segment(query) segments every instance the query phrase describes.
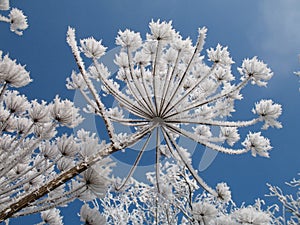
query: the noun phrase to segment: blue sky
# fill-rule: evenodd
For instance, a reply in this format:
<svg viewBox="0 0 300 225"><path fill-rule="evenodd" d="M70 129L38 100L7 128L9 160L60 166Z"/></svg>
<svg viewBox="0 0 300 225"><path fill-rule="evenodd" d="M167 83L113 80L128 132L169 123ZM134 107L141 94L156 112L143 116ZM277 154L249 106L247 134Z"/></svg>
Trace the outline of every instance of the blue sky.
<svg viewBox="0 0 300 225"><path fill-rule="evenodd" d="M213 186L217 183L223 181L228 183L233 192L233 199L239 204L244 201L251 203L257 197L262 198L267 192L266 182L283 186L284 182L296 176L299 171L299 131L300 123L298 117L300 110L300 98L298 78L293 75L293 71L300 70L298 55L300 51L300 2L296 0L241 0L188 0L184 1L174 0L155 0L151 1L139 0L126 1L118 0L103 1L95 0L80 1L76 0L45 1L37 0L11 1L11 6L22 9L28 17L29 29L25 31L22 38L10 32L7 24L1 22L0 27L1 32L0 49L26 66L30 72L34 82L21 90L31 99L43 99L50 101L58 94L64 98L73 99L75 93L65 89L65 80L76 67L74 60L65 40L67 27L71 26L76 28L78 38L93 36L97 39L103 39L102 43L110 49L115 48L114 41L118 30L128 28L140 32L144 38L151 19L172 20L175 28L184 37L190 36L195 43L198 27L207 26L208 32L205 48L215 47L219 43L228 47L235 63L233 67L233 73L237 75L236 67L240 66L243 59L249 57L257 56L269 65L275 74L269 83L267 88L258 88L250 85L243 90L244 100L237 103L233 119L252 118L251 110L255 102L263 98L271 98L276 102L283 105L283 114L280 119L284 126L281 130L271 129L262 132L271 139L273 148L270 159L258 157L254 158L250 155L238 156L231 156L219 154L211 165L201 174L208 183ZM70 208L70 216L65 216L66 225L71 217L76 217L76 212ZM34 223L28 218L28 224ZM21 224L16 221L11 224ZM202 151L200 145L197 150Z"/></svg>

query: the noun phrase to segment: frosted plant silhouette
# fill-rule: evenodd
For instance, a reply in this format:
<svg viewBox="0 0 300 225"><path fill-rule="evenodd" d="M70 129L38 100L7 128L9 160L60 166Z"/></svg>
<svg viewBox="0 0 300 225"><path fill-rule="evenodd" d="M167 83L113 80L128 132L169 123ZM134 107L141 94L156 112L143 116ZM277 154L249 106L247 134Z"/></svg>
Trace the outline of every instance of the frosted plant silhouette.
<svg viewBox="0 0 300 225"><path fill-rule="evenodd" d="M156 177L155 172L146 174L151 184L151 186L130 178L130 185L126 185L123 191L116 193L112 191L107 192L106 196L100 200L103 210L102 216L106 216L108 224L191 224L212 225L221 224L227 225L250 224L266 225L273 224L283 224L280 217L273 216L277 211L276 205L266 207L263 200L257 199L253 205L247 205L236 206L231 199L231 192L228 186L224 183L219 183L216 188L218 195L217 197L205 192L199 193L197 183L188 170L181 165L168 162L161 166L161 191L158 195L156 187Z"/></svg>
<svg viewBox="0 0 300 225"><path fill-rule="evenodd" d="M300 187L300 179L295 179L295 177L292 181L286 182L286 186L287 185L293 188L295 191L290 194L285 194L283 190L280 187L268 184L268 185L270 192L267 196L272 197L276 197L282 205L283 211L283 216L282 220L284 221L288 221L288 225L295 225L300 223Z"/></svg>
<svg viewBox="0 0 300 225"><path fill-rule="evenodd" d="M97 61L105 53L105 47L93 38L84 39L80 41L80 51L93 60L94 65L86 72L76 43L74 30L69 28L67 39L82 75L73 74L67 85L70 89L79 88L88 101L87 111L100 114L105 121L112 144L115 148L122 149L126 148L129 139L132 145L143 137L144 145L141 149L127 178L117 189L121 188L132 174L149 142L151 136L156 136L156 174L159 174L159 166L162 156L172 157L182 162L201 186L212 194L216 194L214 190L206 184L192 167L188 151L176 143L177 136L183 136L211 149L228 154L240 154L251 151L253 157L257 155L268 157L271 148L269 140L263 137L260 132L254 133L250 132L242 143L244 148L238 149L223 147L217 143L225 141L232 147L239 139L238 128L252 125L258 122L263 122L263 129L267 129L269 126L281 128L281 124L277 120L281 113L281 106L270 100L262 100L255 104L253 111L258 117L245 121L223 121L219 119L230 115L234 110L234 101L242 99L240 91L248 82L260 86L265 86L273 74L266 64L256 58L246 59L238 70L240 74L240 81L235 84L231 83L236 79L231 72L231 66L233 62L226 47L220 45L207 51L207 55L211 65L206 64L201 54L206 36L207 29L201 27L195 47L189 38L184 40L172 27L171 22L162 22L158 21L149 23L151 32L143 43L140 34L127 29L118 33L116 44L122 47L120 53L116 55L115 62L119 67L116 77L112 77L106 67ZM100 97L93 86L93 79L100 81L106 93L113 96L119 103L118 107L105 109ZM132 135L124 133L115 134L112 123L120 123L126 126L131 126L137 131ZM220 135L212 136L211 127L220 127ZM123 110L129 111L133 118L123 118ZM86 88L91 94L94 99L90 99L84 91ZM193 125L192 129L185 129L186 125ZM159 176L157 176L157 187L159 192Z"/></svg>
<svg viewBox="0 0 300 225"><path fill-rule="evenodd" d="M19 35L23 35L23 30L27 29L28 27L27 20L27 16L24 15L22 10L16 8L12 8L7 16L4 16L0 14L0 21L9 23L10 25L10 30L15 33ZM0 0L0 10L6 11L10 9L10 4L9 0Z"/></svg>
<svg viewBox="0 0 300 225"><path fill-rule="evenodd" d="M150 32L143 43L140 34L127 29L118 33L116 44L121 46L121 51L115 56L115 62L119 67L117 75L113 76L99 60L105 53L106 47L92 37L80 40L79 47L72 27L68 29L67 38L80 72L73 71L67 82L68 89L78 89L87 101L85 111L99 116L103 119L109 140L103 141L88 131L80 130L75 135L57 134L57 128L62 126L74 128L82 121L79 111L70 100L63 100L58 96L50 103L36 100L28 101L25 96L9 89L24 86L30 82L29 72L7 56L2 57L0 62L1 100L1 125L0 204L0 221L10 218L41 212L42 223L62 224L62 219L56 207L64 206L77 198L86 203L92 202L94 207L85 204L81 210L81 222L99 224L109 217L105 214L95 213L99 207L96 200L108 195L107 188L114 192L130 190L131 178L152 137L156 140L155 150L156 160L155 172L146 174L152 185L137 184L142 188L142 193L151 189L148 194L149 206L156 212L148 214L154 218L148 220L158 223L163 215L157 210L163 206L163 199L172 198L174 222L179 213L183 213L187 223L210 221L216 215L227 215L219 208L214 208L217 200L229 202L231 195L228 186L224 183L218 184L215 189L207 185L192 165L192 161L188 150L178 144L178 138L183 137L222 153L229 154L241 154L249 152L254 156L259 155L267 158L271 149L270 141L259 132L250 132L241 143L242 148L233 148L234 144L240 139L239 128L253 125L261 121L263 130L270 127L282 128L277 120L281 113L281 106L270 100L262 100L256 103L253 109L254 118L243 121L225 121L221 118L230 116L235 111L234 102L242 99L241 89L249 83L264 87L273 74L266 64L255 57L244 60L238 71L240 75L236 82L231 70L233 62L226 47L219 45L206 51L207 59L203 50L207 29L201 27L195 46L189 38L183 39L173 28L171 22L158 21L149 22ZM127 177L122 181L111 177L112 162L108 156L118 151L123 151L139 142L143 143L140 151ZM270 213L264 214L259 206L243 207L235 213L234 221L242 223L257 218L265 224L271 221ZM111 96L120 104L113 109L106 105L102 95L95 90L94 82L101 82L102 91ZM161 162L167 156L177 161L169 172L173 172L174 187L168 186L171 180L166 177L168 164ZM135 132L129 134L116 132L114 128L115 123L131 127ZM93 65L86 71L81 54L92 59ZM193 193L199 186L209 193L197 197ZM107 206L107 212L115 209L109 199L101 205ZM191 196L180 205L175 204L177 199L184 198L187 192ZM181 183L186 183L186 189L172 193ZM220 127L220 133L215 135L211 132L212 127ZM130 114L130 118L123 117L124 110ZM144 212L134 212L141 219ZM224 141L228 142L223 147L219 144ZM137 201L137 209L141 206ZM180 171L182 176L177 176ZM207 200L202 199L209 196Z"/></svg>

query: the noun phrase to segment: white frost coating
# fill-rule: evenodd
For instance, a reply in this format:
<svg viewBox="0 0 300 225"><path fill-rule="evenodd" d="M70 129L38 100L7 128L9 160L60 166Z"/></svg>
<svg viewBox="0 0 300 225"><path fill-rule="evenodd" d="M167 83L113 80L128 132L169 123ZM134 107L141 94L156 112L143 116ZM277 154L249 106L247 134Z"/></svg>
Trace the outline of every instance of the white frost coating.
<svg viewBox="0 0 300 225"><path fill-rule="evenodd" d="M120 68L116 76L102 63L97 60L104 55L106 50L102 43L92 37L81 40L78 48L74 29L69 27L67 34L67 41L71 48L79 71L73 71L67 85L68 89L79 89L87 102L86 112L100 116L104 122L103 131L108 133L107 143L88 131L80 130L74 135L57 134L57 125L74 128L82 121L79 111L70 100L63 100L56 96L51 104L36 100L28 101L26 97L7 89L23 86L31 82L28 71L6 55L0 60L0 101L3 103L0 108L0 129L2 133L0 144L0 208L7 213L11 212L8 203L18 203L14 206L21 206L23 197L27 194L35 200L14 215L21 216L42 211L42 222L60 224L62 220L56 207L64 206L77 198L86 203L81 210L81 220L85 223L91 224L112 223L144 224L144 218L149 219L149 224L186 224L190 223L233 224L240 222L247 223L254 220L262 224L268 222L269 208L266 213L257 206L237 208L231 201L231 193L226 183L219 183L213 190L192 166L193 162L191 153L182 140L190 139L195 143L226 154L241 154L251 151L253 157L257 155L268 157L271 149L270 141L258 132L250 131L239 150L234 145L240 138L238 127L245 129L262 121L264 130L270 127L280 128L281 124L277 121L282 111L281 106L270 100L262 100L255 104L253 111L257 116L243 121L235 121L232 113L236 111L235 100L242 100L241 90L249 81L260 86L265 86L273 74L266 64L254 57L250 59L245 59L239 71L241 75L241 82L232 72L232 59L227 48L220 45L207 50L208 64L203 52L207 29L204 27L199 29L196 44L189 38L184 39L173 27L171 22L151 21L149 25L150 31L143 43L140 33L126 29L118 32L116 43L122 47L114 62ZM111 178L113 163L108 157L112 153L121 150L127 153L132 146L142 146L128 175L123 182L118 178ZM155 151L155 172L149 171L146 176L151 185L145 184L130 177L138 166L143 153L150 149ZM13 30L20 34L27 25L26 17L16 9L11 11L9 19ZM93 65L86 71L81 54L93 59ZM102 96L109 96L119 104L115 107L102 100ZM116 124L130 129L115 131ZM101 93L96 89L95 82L101 82ZM197 194L198 187L205 190L204 194ZM100 214L97 200L101 202L102 215ZM122 188L120 193L115 192L114 186ZM220 132L213 132L216 126ZM156 146L150 146L153 139ZM50 191L59 184L63 185ZM231 204L231 209L225 208Z"/></svg>

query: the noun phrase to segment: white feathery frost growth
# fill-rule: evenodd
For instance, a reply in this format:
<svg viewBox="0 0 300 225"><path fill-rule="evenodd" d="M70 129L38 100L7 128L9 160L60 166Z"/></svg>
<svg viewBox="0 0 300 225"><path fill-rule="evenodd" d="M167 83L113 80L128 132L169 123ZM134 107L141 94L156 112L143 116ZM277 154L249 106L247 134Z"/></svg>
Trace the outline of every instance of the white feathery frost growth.
<svg viewBox="0 0 300 225"><path fill-rule="evenodd" d="M271 127L280 128L281 124L277 120L281 113L281 106L270 100L261 100L253 110L255 117L241 121L234 121L235 101L243 99L241 91L249 82L259 86L265 86L273 74L266 64L254 57L243 61L242 66L238 68L239 76L235 76L232 67L234 63L227 48L219 44L214 48L203 51L208 28L199 28L195 45L190 38L183 38L173 27L171 22L152 20L149 25L150 31L143 42L140 33L126 29L118 32L115 42L121 48L114 61L119 68L116 74L112 74L100 60L107 48L92 37L80 40L79 46L75 36L75 29L68 27L67 39L79 71L73 71L67 82L67 89L79 90L87 102L85 112L100 116L103 120L107 135L106 141L101 140L93 133L81 129L72 135L58 133L58 127L74 128L83 120L78 108L68 99L63 100L57 95L50 104L42 100L29 100L18 92L10 89L27 85L31 80L27 71L8 56L0 57L0 133L0 222L10 218L41 212L42 224L62 224L62 218L57 207L62 207L77 199L81 200L84 204L80 211L80 220L86 224L196 224L227 224L244 223L265 224L271 221L270 212L250 207L237 208L231 200L231 192L226 183L220 182L214 189L207 184L193 167L191 154L185 145L181 145L180 139L187 139L199 144L197 151L202 151L201 145L221 153L238 155L250 152L255 156L269 157L270 141L259 132L249 131L246 137L240 137L239 130L261 122L263 130ZM139 146L139 152L126 178L122 179L111 176L112 168L115 164L108 156L118 151L126 153L131 146ZM153 148L155 155L155 171L150 171L146 175L150 185L134 180L132 176L139 164L144 152ZM0 20L11 23L11 30L18 34L27 28L27 19L20 10L12 9L8 17L0 16ZM93 60L93 65L86 69L81 54ZM109 107L105 98L113 98L119 104ZM123 132L115 127L129 129L132 133ZM101 91L96 89L95 82L100 82ZM240 148L233 147L242 138ZM196 194L200 187L204 194ZM231 211L226 209L231 203L233 207ZM150 143L155 140L155 147Z"/></svg>
<svg viewBox="0 0 300 225"><path fill-rule="evenodd" d="M269 139L265 138L262 135L261 137L261 132L252 133L250 132L247 136L245 140L242 144L246 149L247 150L251 150L252 155L255 156L258 154L259 155L265 157L269 157L269 155L268 151L272 149L271 145L270 147L270 143Z"/></svg>
<svg viewBox="0 0 300 225"><path fill-rule="evenodd" d="M225 202L229 202L231 199L231 190L230 192L229 188L226 183L222 182L224 183L218 183L216 187L216 189L218 196L219 199Z"/></svg>
<svg viewBox="0 0 300 225"><path fill-rule="evenodd" d="M62 101L57 95L55 99L54 98L54 103L50 105L49 111L50 111L51 118L59 123L63 126L69 127L72 128L76 127L79 123L81 123L83 119L80 115L79 113L79 109L74 106L74 103L69 100L66 100Z"/></svg>
<svg viewBox="0 0 300 225"><path fill-rule="evenodd" d="M28 16L25 16L22 10L16 8L12 8L10 11L10 12L7 17L0 14L0 21L9 23L10 25L10 30L18 35L23 35L23 31L28 28L27 17ZM0 0L0 10L9 10L9 0Z"/></svg>
<svg viewBox="0 0 300 225"><path fill-rule="evenodd" d="M10 22L10 29L11 31L17 33L15 34L21 35L23 34L23 30L27 29L28 27L27 21L27 17L23 14L22 10L16 9L18 8L13 8L10 12L9 16Z"/></svg>
<svg viewBox="0 0 300 225"><path fill-rule="evenodd" d="M217 214L218 211L214 205L206 202L197 202L199 203L194 203L192 207L193 209L193 215L195 220L199 222L197 223L209 224L212 219L216 218Z"/></svg>
<svg viewBox="0 0 300 225"><path fill-rule="evenodd" d="M59 211L56 207L64 206L78 198L90 201L104 195L111 181L109 177L113 165L108 157L100 162L89 162L89 169L86 160L105 148L105 143L99 141L95 135L83 130L79 130L76 135L58 134L57 127L64 127L75 128L83 119L79 113L79 108L75 107L73 102L67 99L64 100L56 96L51 104L44 101L33 100L29 101L26 96L13 89L25 86L32 81L24 66L19 65L6 54L3 58L1 51L0 66L0 130L1 134L0 145L0 211L1 221L9 217L8 214L13 212L14 216L21 216L41 212L42 223L57 225L63 224ZM21 208L15 210L16 206ZM71 179L71 182L66 182Z"/></svg>
<svg viewBox="0 0 300 225"><path fill-rule="evenodd" d="M129 30L119 31L115 43L121 47L120 53L116 55L115 62L119 67L117 74L111 76L104 65L98 61L98 56L93 57L94 64L86 72L79 50L89 57L94 55L94 48L84 48L85 39L81 40L81 48L77 47L74 29L69 29L67 40L70 45L83 79L87 82L88 90L84 89L74 72L69 79L67 87L71 89L78 87L82 93L90 92L92 100L85 93L84 96L87 100L89 112L100 114L104 119L114 147L118 149L124 149L140 141L145 143L133 166L131 171L120 187L124 185L135 169L152 136L156 136L156 170L159 175L160 164L166 154L181 162L186 167L201 186L212 194L217 195L216 191L209 187L192 167L190 156L178 143L178 138L186 138L219 152L230 154L242 154L251 150L253 156L258 155L268 157L268 152L271 148L269 140L258 133L250 132L243 142L244 149L235 149L231 146L240 139L238 130L243 127L247 127L262 121L264 130L270 126L280 128L281 124L277 120L281 112L281 106L270 100L263 100L255 105L254 113L258 114L258 118L242 121L224 120L235 112L234 101L242 99L241 89L249 82L264 87L273 74L266 64L254 57L243 61L242 65L239 69L241 82L236 82L231 67L234 62L230 56L228 49L219 44L214 48L210 48L207 53L209 63L205 63L205 55L201 54L205 41L207 28L200 28L196 43L194 46L190 38L184 39L172 28L172 22L150 21L150 34L146 34L146 39L143 43L139 33ZM93 79L100 80L103 92L114 97L119 104L117 108L105 110L100 97L93 86ZM114 133L114 127L115 123L132 127L137 131L133 134ZM121 114L116 115L111 111L127 112L133 116L125 119ZM215 126L220 128L219 134L213 134L212 130ZM166 147L163 155L160 149L161 143ZM229 147L220 145L222 141L227 141ZM105 49L99 42L96 49ZM159 176L157 174L157 187L159 193Z"/></svg>
<svg viewBox="0 0 300 225"><path fill-rule="evenodd" d="M263 225L267 225L271 224L271 217L268 213L260 211L255 208L251 206L243 208L236 210L233 214L233 216L239 224L246 224Z"/></svg>
<svg viewBox="0 0 300 225"><path fill-rule="evenodd" d="M150 31L151 29L151 34L147 34L147 39L157 41L157 40L162 41L172 41L174 36L176 35L175 31L172 27L172 23L170 20L168 23L165 21L160 22L160 20L156 21L156 22L152 20L149 25ZM119 34L120 36L120 33Z"/></svg>
<svg viewBox="0 0 300 225"><path fill-rule="evenodd" d="M273 197L274 197L281 203L284 217L283 220L287 220L287 224L290 225L295 225L300 224L300 179L298 178L293 178L291 181L284 183L293 189L290 190L294 190L292 193L286 194L280 187L268 184L267 184L269 188L270 193L266 196ZM298 176L300 175L299 173Z"/></svg>
<svg viewBox="0 0 300 225"><path fill-rule="evenodd" d="M4 16L0 14L0 22L10 23L10 31L13 32L18 35L23 35L23 31L27 29L28 28L27 17L28 16L25 16L22 10L15 8L13 8L10 10L10 6L9 1L11 0L0 0L0 10L4 10L6 11L11 10L8 12L10 13L6 16Z"/></svg>
<svg viewBox="0 0 300 225"><path fill-rule="evenodd" d="M90 58L94 58L98 59L102 56L103 56L106 50L106 48L102 45L101 44L102 41L97 41L92 37L90 38L84 39L80 41L81 45L81 50L85 55L86 57Z"/></svg>
<svg viewBox="0 0 300 225"><path fill-rule="evenodd" d="M278 117L281 115L282 111L281 105L277 104L274 104L272 100L261 100L260 102L255 104L255 109L251 110L254 111L252 112L259 115L260 116L260 120L265 122L263 129L268 129L269 125L270 126L278 128L282 128L282 127L281 123L277 121Z"/></svg>
<svg viewBox="0 0 300 225"><path fill-rule="evenodd" d="M30 72L26 71L25 66L21 66L21 65L16 63L16 60L14 60L10 59L8 55L3 56L2 58L2 51L0 51L0 80L1 84L4 84L6 89L6 85L12 86L17 88L25 86L31 82L32 81L30 78L29 73Z"/></svg>
<svg viewBox="0 0 300 225"><path fill-rule="evenodd" d="M80 219L84 224L95 225L106 224L106 220L105 217L101 216L99 209L95 208L91 208L86 204L85 204L81 207L80 214Z"/></svg>
<svg viewBox="0 0 300 225"><path fill-rule="evenodd" d="M222 65L227 66L233 64L234 62L230 56L229 52L228 51L228 47L224 47L219 44L218 44L215 49L213 48L209 48L211 49L207 50L207 54L209 58L209 60L215 63L218 63Z"/></svg>
<svg viewBox="0 0 300 225"><path fill-rule="evenodd" d="M7 91L4 96L4 103L6 107L6 109L10 111L10 113L21 114L26 112L30 107L30 105L25 95L21 95L16 91Z"/></svg>
<svg viewBox="0 0 300 225"><path fill-rule="evenodd" d="M118 35L116 39L116 44L128 49L135 50L141 46L142 42L142 40L139 33L136 33L127 29L124 32L120 31L119 30Z"/></svg>
<svg viewBox="0 0 300 225"><path fill-rule="evenodd" d="M270 69L271 68L266 67L266 64L265 64L261 61L256 58L258 57L254 57L251 59L245 59L242 64L242 68L238 68L238 70L242 76L242 80L245 79L250 78L252 84L255 84L259 86L265 86L267 85L267 81L273 76L273 74Z"/></svg>
<svg viewBox="0 0 300 225"><path fill-rule="evenodd" d="M224 183L219 183L216 188L218 192L219 196L214 196L206 192L199 193L197 184L186 168L178 164L166 162L162 167L161 171L161 191L158 195L155 185L156 176L154 172L148 172L146 175L151 185L148 185L131 178L129 184L125 186L123 190L117 193L109 191L104 198L100 200L103 207L103 213L107 219L107 224L182 224L189 225L194 224L223 225L258 224L281 224L278 219L274 217L271 207L264 210L263 207L264 203L260 199L256 200L255 204L247 206L243 205L239 207L232 202L229 187Z"/></svg>
<svg viewBox="0 0 300 225"><path fill-rule="evenodd" d="M43 221L45 224L54 225L63 225L62 218L62 216L60 216L60 210L56 209L51 209L49 210L48 210L41 212L41 217Z"/></svg>

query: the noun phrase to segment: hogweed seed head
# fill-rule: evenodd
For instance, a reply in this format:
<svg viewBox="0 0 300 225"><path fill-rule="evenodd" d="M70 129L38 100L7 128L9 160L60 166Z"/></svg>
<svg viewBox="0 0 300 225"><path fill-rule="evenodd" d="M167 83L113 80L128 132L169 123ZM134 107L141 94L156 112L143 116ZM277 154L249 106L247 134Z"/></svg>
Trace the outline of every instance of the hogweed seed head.
<svg viewBox="0 0 300 225"><path fill-rule="evenodd" d="M233 146L240 138L237 128L250 126L260 121L265 122L263 129L271 126L280 127L277 119L281 113L281 106L265 100L257 104L254 112L260 117L245 121L226 121L224 118L232 115L235 110L234 101L243 99L240 90L250 81L260 86L264 86L273 74L266 64L254 57L250 59L245 59L239 71L242 77L240 82L234 83L236 79L232 72L231 67L234 62L230 56L228 49L219 44L214 48L207 50L208 60L212 62L211 66L206 64L201 54L205 41L207 31L205 27L199 29L197 41L194 46L190 38L185 39L173 29L172 22L156 21L152 20L149 25L150 33L146 35L146 40L142 42L140 34L129 30L119 31L115 43L123 48L117 53L114 62L119 68L116 76L110 74L102 63L95 61L89 70L89 77L101 81L102 91L111 96L118 102L118 108L109 108L102 113L111 121L122 126L134 128L135 133L129 134L124 132L114 133L111 138L114 148L126 151L126 147L140 141L145 141L140 137L149 137L156 132L157 172L159 166L158 162L162 159L161 154L171 156L188 168L190 172L200 185L217 197L218 193L210 188L198 175L191 165L191 155L184 147L178 145L178 138L190 139L197 143L217 151L229 154L242 154L251 150L253 156L258 155L268 157L268 152L271 148L269 140L265 138L259 133L249 133L242 145L244 149L234 149ZM68 30L68 41L77 60L79 65L84 65L76 52L75 32ZM92 98L87 109L88 113L95 113L95 102ZM224 185L218 187L220 193L228 199L228 193ZM141 154L150 146L147 140L141 150ZM211 132L213 127L221 128L218 134ZM222 141L226 141L230 148L221 146ZM133 172L139 160L138 158L132 170ZM123 115L130 114L130 118L123 117ZM160 147L163 142L164 148Z"/></svg>
<svg viewBox="0 0 300 225"><path fill-rule="evenodd" d="M13 8L10 12L9 16L10 20L10 29L11 31L17 33L15 34L22 35L24 30L28 28L27 18L28 17L23 14L22 10L16 9L18 8Z"/></svg>

